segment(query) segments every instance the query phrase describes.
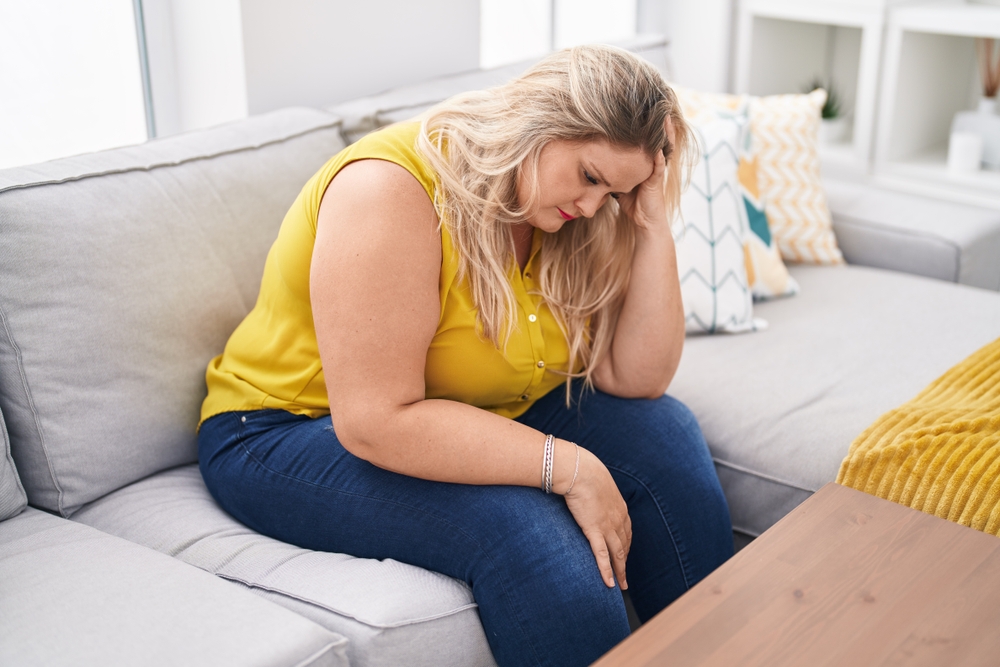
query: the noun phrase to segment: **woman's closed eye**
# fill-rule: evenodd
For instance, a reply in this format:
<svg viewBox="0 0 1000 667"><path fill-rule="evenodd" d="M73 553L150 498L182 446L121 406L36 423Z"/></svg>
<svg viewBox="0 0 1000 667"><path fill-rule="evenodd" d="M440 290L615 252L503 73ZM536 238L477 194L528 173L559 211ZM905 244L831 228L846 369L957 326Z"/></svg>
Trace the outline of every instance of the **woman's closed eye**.
<svg viewBox="0 0 1000 667"><path fill-rule="evenodd" d="M586 170L584 170L584 174L587 181L593 185L598 185L599 183L598 179L593 176ZM620 196L619 193L610 193L610 195L613 199L618 200Z"/></svg>

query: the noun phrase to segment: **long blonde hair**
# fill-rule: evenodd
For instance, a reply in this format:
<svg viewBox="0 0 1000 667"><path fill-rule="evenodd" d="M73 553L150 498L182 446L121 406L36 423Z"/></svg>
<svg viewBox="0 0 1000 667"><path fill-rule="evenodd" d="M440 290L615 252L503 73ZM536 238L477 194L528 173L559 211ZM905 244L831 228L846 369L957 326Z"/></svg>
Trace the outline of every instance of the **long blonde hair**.
<svg viewBox="0 0 1000 667"><path fill-rule="evenodd" d="M611 46L582 46L554 53L506 85L453 97L429 111L422 124L417 147L438 174L435 206L454 243L459 261L459 280L466 279L478 310L477 321L482 336L501 349L516 326L516 303L509 279L515 249L511 225L523 222L538 200L537 168L542 146L553 140L585 141L603 140L618 148L640 149L649 157L662 150L669 161L665 192L670 222L676 217L683 183L691 168L694 143L674 93L654 67L629 52ZM561 326L569 345L568 401L571 377L583 377L590 388L593 369L609 350L628 284L635 239L634 225L611 198L590 218L578 218L543 238L538 292ZM523 207L518 204L517 182L521 172L527 185ZM669 144L664 121L669 117L675 132L675 144Z"/></svg>

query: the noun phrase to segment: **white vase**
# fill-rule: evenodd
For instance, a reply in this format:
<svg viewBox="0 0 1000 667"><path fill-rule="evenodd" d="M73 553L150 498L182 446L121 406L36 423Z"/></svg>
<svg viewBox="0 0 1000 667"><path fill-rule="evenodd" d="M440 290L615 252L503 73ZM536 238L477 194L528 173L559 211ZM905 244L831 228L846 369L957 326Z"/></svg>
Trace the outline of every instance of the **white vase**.
<svg viewBox="0 0 1000 667"><path fill-rule="evenodd" d="M842 116L831 119L822 119L819 132L819 143L826 146L843 143L847 140L849 125L846 117Z"/></svg>
<svg viewBox="0 0 1000 667"><path fill-rule="evenodd" d="M996 98L982 98L977 111L963 111L955 115L951 128L951 133L972 133L980 135L983 139L983 150L982 163L984 168L994 170L1000 170L1000 116L996 112Z"/></svg>

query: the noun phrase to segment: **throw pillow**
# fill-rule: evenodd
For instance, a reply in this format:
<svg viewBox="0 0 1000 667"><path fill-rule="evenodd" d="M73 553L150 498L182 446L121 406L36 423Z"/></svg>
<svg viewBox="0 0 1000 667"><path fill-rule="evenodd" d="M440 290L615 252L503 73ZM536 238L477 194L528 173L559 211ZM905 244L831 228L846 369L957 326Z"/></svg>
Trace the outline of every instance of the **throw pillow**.
<svg viewBox="0 0 1000 667"><path fill-rule="evenodd" d="M826 92L820 89L806 95L781 95L753 98L750 105L751 128L753 133L754 151L758 157L760 187L767 198L767 213L772 232L783 257L790 261L820 264L843 264L844 260L833 233L831 216L820 179L820 166L818 150L818 133L821 120L820 112L826 100Z"/></svg>
<svg viewBox="0 0 1000 667"><path fill-rule="evenodd" d="M747 103L749 107L752 154L757 156L759 192L767 202L767 215L773 240L785 260L821 264L839 264L844 262L832 230L832 222L820 178L818 148L818 131L825 92L819 89L807 95L780 95L760 97L707 93L676 87L676 91L686 115L696 124L715 111L732 111ZM762 289L758 296L767 296Z"/></svg>
<svg viewBox="0 0 1000 667"><path fill-rule="evenodd" d="M738 183L738 169L741 135L747 121L746 114L735 113L718 116L704 123L692 126L698 142L700 158L692 172L690 185L681 198L681 214L684 225L683 233L677 242L677 257L687 332L751 332L767 324L752 317L752 296L747 280L743 247L744 237L747 232L747 217Z"/></svg>
<svg viewBox="0 0 1000 667"><path fill-rule="evenodd" d="M799 290L798 283L790 275L782 260L780 253L771 233L765 205L765 198L759 189L758 162L757 156L746 150L741 157L738 170L738 176L741 194L747 212L749 232L745 236L744 245L745 261L749 284L754 299L764 299L797 294ZM748 138L751 133L745 132Z"/></svg>

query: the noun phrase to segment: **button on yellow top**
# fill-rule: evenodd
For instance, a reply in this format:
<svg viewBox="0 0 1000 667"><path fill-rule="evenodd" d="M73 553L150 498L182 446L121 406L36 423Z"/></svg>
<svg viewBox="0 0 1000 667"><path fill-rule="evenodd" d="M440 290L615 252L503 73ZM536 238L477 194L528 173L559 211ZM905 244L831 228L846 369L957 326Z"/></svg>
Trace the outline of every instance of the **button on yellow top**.
<svg viewBox="0 0 1000 667"><path fill-rule="evenodd" d="M210 362L206 375L208 394L202 406L202 421L221 412L273 408L314 417L329 414L329 404L313 324L309 292L309 276L319 205L329 183L342 167L356 160L375 158L395 163L410 171L433 200L435 175L414 147L420 123L412 122L394 125L366 136L329 160L306 184L284 219L278 237L267 256L258 302L230 338L223 353ZM457 281L458 261L446 226L441 226L442 262L439 283L441 310L439 323L427 353L425 369L425 397L463 402L512 418L524 413L533 402L566 380L551 370L567 371L569 351L566 340L550 310L542 302L532 277L540 267L542 231L535 229L530 256L523 274L511 259L510 279L517 303L515 329L503 352L478 336L475 307L467 283Z"/></svg>

